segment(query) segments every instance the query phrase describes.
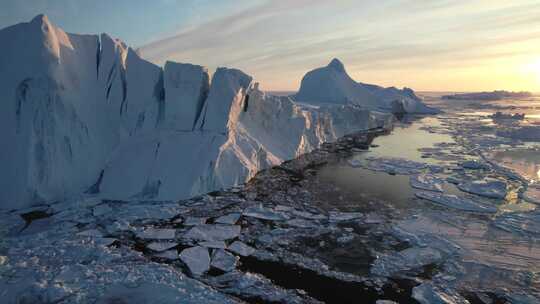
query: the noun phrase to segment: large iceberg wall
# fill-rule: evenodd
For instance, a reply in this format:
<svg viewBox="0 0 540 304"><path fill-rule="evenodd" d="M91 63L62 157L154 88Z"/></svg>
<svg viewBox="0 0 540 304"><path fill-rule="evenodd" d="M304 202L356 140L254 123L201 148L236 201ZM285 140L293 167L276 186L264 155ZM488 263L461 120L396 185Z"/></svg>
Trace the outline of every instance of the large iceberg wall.
<svg viewBox="0 0 540 304"><path fill-rule="evenodd" d="M18 208L41 202L57 200L83 193L91 193L105 198L126 200L132 199L170 200L183 198L243 182L260 170L309 151L324 142L334 140L347 133L382 126L388 123L390 116L381 116L353 105L303 106L286 97L278 97L264 94L250 76L236 69L219 68L210 80L208 70L202 66L169 62L162 68L144 60L133 50L120 41L107 36L69 34L51 24L46 16L38 16L31 21L0 30L0 40L7 42L0 51L0 137L4 144L0 152L0 163L3 169L0 173L0 208Z"/></svg>
<svg viewBox="0 0 540 304"><path fill-rule="evenodd" d="M405 88L401 90L394 87L386 88L375 85L361 83L354 80L349 76L342 62L337 59L333 59L327 66L315 69L309 72L303 77L299 91L292 97L301 102L315 104L355 104L363 107L372 110L394 113L413 113L432 114L437 112L437 110L426 106L418 96L409 88Z"/></svg>

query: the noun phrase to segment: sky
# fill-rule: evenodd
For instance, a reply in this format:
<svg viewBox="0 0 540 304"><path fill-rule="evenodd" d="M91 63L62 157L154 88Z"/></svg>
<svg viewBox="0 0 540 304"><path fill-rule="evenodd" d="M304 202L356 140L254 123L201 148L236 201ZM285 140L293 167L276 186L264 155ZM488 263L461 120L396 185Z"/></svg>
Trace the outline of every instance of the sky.
<svg viewBox="0 0 540 304"><path fill-rule="evenodd" d="M409 87L419 91L477 91L498 89L540 91L540 0L514 0L510 1L488 0L375 0L181 0L0 0L0 28L28 20L42 12L54 23L68 32L81 33L108 33L139 49L145 59L161 65L167 60L200 64L212 70L219 66L238 68L251 75L267 90L297 90L303 75L310 70L328 64L333 57L343 61L351 77L358 81L386 86Z"/></svg>

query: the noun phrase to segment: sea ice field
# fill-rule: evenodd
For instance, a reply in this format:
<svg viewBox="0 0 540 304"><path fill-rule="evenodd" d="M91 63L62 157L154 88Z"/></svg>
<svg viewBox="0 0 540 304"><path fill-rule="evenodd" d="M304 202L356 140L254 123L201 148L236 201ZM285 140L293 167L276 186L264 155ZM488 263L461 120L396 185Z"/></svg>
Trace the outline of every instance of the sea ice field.
<svg viewBox="0 0 540 304"><path fill-rule="evenodd" d="M380 303L540 303L540 137L540 98L486 102L442 100L439 93L423 93L426 103L444 111L438 115L401 117L391 132L376 129L348 135L280 165L261 171L245 184L180 201L115 201L99 199L91 194L23 210L5 211L0 217L0 295L4 303ZM526 114L523 120L502 120L489 118L497 111Z"/></svg>

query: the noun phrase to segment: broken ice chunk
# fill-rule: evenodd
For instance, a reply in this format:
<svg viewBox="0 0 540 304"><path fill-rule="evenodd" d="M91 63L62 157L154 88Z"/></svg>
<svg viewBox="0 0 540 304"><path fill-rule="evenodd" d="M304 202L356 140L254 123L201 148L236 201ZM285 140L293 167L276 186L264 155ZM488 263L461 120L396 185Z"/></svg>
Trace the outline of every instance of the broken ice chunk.
<svg viewBox="0 0 540 304"><path fill-rule="evenodd" d="M239 241L235 241L234 243L230 245L228 249L233 252L242 256L248 256L252 255L255 251L255 249Z"/></svg>
<svg viewBox="0 0 540 304"><path fill-rule="evenodd" d="M468 199L454 195L450 195L439 193L433 192L421 191L414 194L419 198L424 199L441 206L460 210L473 212L484 213L497 213L497 208L487 205L478 203Z"/></svg>
<svg viewBox="0 0 540 304"><path fill-rule="evenodd" d="M243 215L248 217L252 217L265 220L279 221L283 221L289 218L284 214L262 206L263 205L259 205L257 206L249 207L244 210Z"/></svg>
<svg viewBox="0 0 540 304"><path fill-rule="evenodd" d="M182 251L179 256L182 261L186 264L192 274L197 276L203 274L209 270L210 262L210 257L207 249L203 247L198 246L194 247L188 248Z"/></svg>
<svg viewBox="0 0 540 304"><path fill-rule="evenodd" d="M465 168L466 169L478 170L483 169L489 169L489 166L482 162L475 160L470 160L462 163L461 162L461 167Z"/></svg>
<svg viewBox="0 0 540 304"><path fill-rule="evenodd" d="M514 232L521 233L528 236L533 235L536 237L540 236L540 211L531 211L533 212L519 213L507 213L500 216L495 219L494 225L499 228L509 232Z"/></svg>
<svg viewBox="0 0 540 304"><path fill-rule="evenodd" d="M329 212L329 221L334 222L344 221L348 221L356 219L361 218L363 217L362 213L356 212L336 212L333 211Z"/></svg>
<svg viewBox="0 0 540 304"><path fill-rule="evenodd" d="M225 249L226 247L226 243L222 241L206 241L204 242L200 242L199 245L207 248L220 249Z"/></svg>
<svg viewBox="0 0 540 304"><path fill-rule="evenodd" d="M447 304L470 303L459 295L440 290L429 283L424 283L420 285L413 288L412 297L416 300L421 304Z"/></svg>
<svg viewBox="0 0 540 304"><path fill-rule="evenodd" d="M532 185L529 185L526 191L524 192L523 197L525 200L536 204L540 204L540 185L536 184Z"/></svg>
<svg viewBox="0 0 540 304"><path fill-rule="evenodd" d="M240 217L240 214L238 213L232 213L220 217L215 220L215 223L226 224L232 225L236 224Z"/></svg>
<svg viewBox="0 0 540 304"><path fill-rule="evenodd" d="M373 264L371 271L374 274L385 276L391 276L397 273L408 271L422 271L422 267L427 265L442 262L443 257L439 251L431 248L426 248L412 247L399 252L381 256Z"/></svg>
<svg viewBox="0 0 540 304"><path fill-rule="evenodd" d="M221 270L227 272L231 271L235 269L238 261L238 258L232 254L224 250L220 249L213 254L211 265L213 267Z"/></svg>
<svg viewBox="0 0 540 304"><path fill-rule="evenodd" d="M93 208L93 215L97 217L108 214L112 213L112 208L107 205L108 204L102 204L104 205L99 205Z"/></svg>
<svg viewBox="0 0 540 304"><path fill-rule="evenodd" d="M235 238L239 236L241 231L241 227L237 225L227 225L219 224L215 225L209 224L205 224L201 225L198 225L190 229L183 237L188 239L206 241L223 241Z"/></svg>
<svg viewBox="0 0 540 304"><path fill-rule="evenodd" d="M102 237L103 235L99 230L95 229L89 229L91 230L87 230L77 233L77 235L82 236L92 237L99 238L97 237Z"/></svg>
<svg viewBox="0 0 540 304"><path fill-rule="evenodd" d="M318 226L316 223L317 222L310 221L303 219L293 219L288 221L287 220L286 224L293 227L302 228L314 228Z"/></svg>
<svg viewBox="0 0 540 304"><path fill-rule="evenodd" d="M493 179L485 179L483 180L465 182L458 184L458 188L463 191L474 194L491 198L495 198L500 199L505 198L507 194L507 186L505 182L499 180Z"/></svg>
<svg viewBox="0 0 540 304"><path fill-rule="evenodd" d="M179 257L177 250L173 249L175 250L170 250L162 252L160 252L154 255L156 257L168 260L177 260Z"/></svg>
<svg viewBox="0 0 540 304"><path fill-rule="evenodd" d="M114 238L96 238L94 241L96 245L101 246L108 246L114 243L117 240Z"/></svg>
<svg viewBox="0 0 540 304"><path fill-rule="evenodd" d="M410 177L410 183L413 188L430 191L443 192L443 183L442 179L430 174L420 174L418 175L414 175Z"/></svg>
<svg viewBox="0 0 540 304"><path fill-rule="evenodd" d="M370 170L377 171L381 171L393 174L400 174L404 175L417 174L421 173L421 171L427 167L427 164L408 160L399 158L369 158L366 168Z"/></svg>
<svg viewBox="0 0 540 304"><path fill-rule="evenodd" d="M183 224L186 226L192 226L204 224L206 223L207 219L206 217L186 217Z"/></svg>
<svg viewBox="0 0 540 304"><path fill-rule="evenodd" d="M144 239L160 239L164 240L169 239L173 239L175 238L176 230L174 229L162 229L152 228L148 228L138 233L137 232L137 237Z"/></svg>
<svg viewBox="0 0 540 304"><path fill-rule="evenodd" d="M356 159L351 159L353 160L349 160L348 163L351 167L356 168L361 167L362 165L361 161L360 161Z"/></svg>
<svg viewBox="0 0 540 304"><path fill-rule="evenodd" d="M149 249L159 252L165 251L177 246L178 245L177 243L165 242L153 242L147 245L148 250Z"/></svg>

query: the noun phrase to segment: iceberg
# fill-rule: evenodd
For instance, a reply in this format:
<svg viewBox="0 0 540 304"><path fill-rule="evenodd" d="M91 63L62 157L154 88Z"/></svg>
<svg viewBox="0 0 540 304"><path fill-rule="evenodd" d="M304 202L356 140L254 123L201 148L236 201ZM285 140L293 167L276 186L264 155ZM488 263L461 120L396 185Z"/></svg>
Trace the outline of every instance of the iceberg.
<svg viewBox="0 0 540 304"><path fill-rule="evenodd" d="M0 139L11 144L0 152L0 163L4 164L0 177L0 208L12 209L61 200L85 193L105 199L121 201L174 201L243 183L261 170L315 149L323 143L334 141L346 134L370 129L391 127L392 115L373 111L380 107L365 107L355 103L337 103L315 106L302 104L287 96L275 96L262 92L254 79L240 70L220 67L211 76L206 67L184 63L167 62L163 68L144 60L140 54L121 41L106 35L79 35L66 32L52 24L46 16L41 15L26 23L22 23L0 30L0 39L6 42L0 51L0 112ZM375 93L381 90L350 83L346 97L363 97L375 106L380 102ZM329 68L337 71L345 79L343 68L336 61ZM414 100L412 92L399 91L405 100Z"/></svg>
<svg viewBox="0 0 540 304"><path fill-rule="evenodd" d="M429 107L424 104L420 98L416 96L412 90L408 88L401 90L393 87L389 88L383 88L375 85L360 83L352 79L348 74L342 62L338 59L334 59L325 67L318 68L309 72L303 77L299 91L293 97L295 100L306 103L321 104L355 104L373 110L399 114L410 113L435 114L439 111Z"/></svg>

